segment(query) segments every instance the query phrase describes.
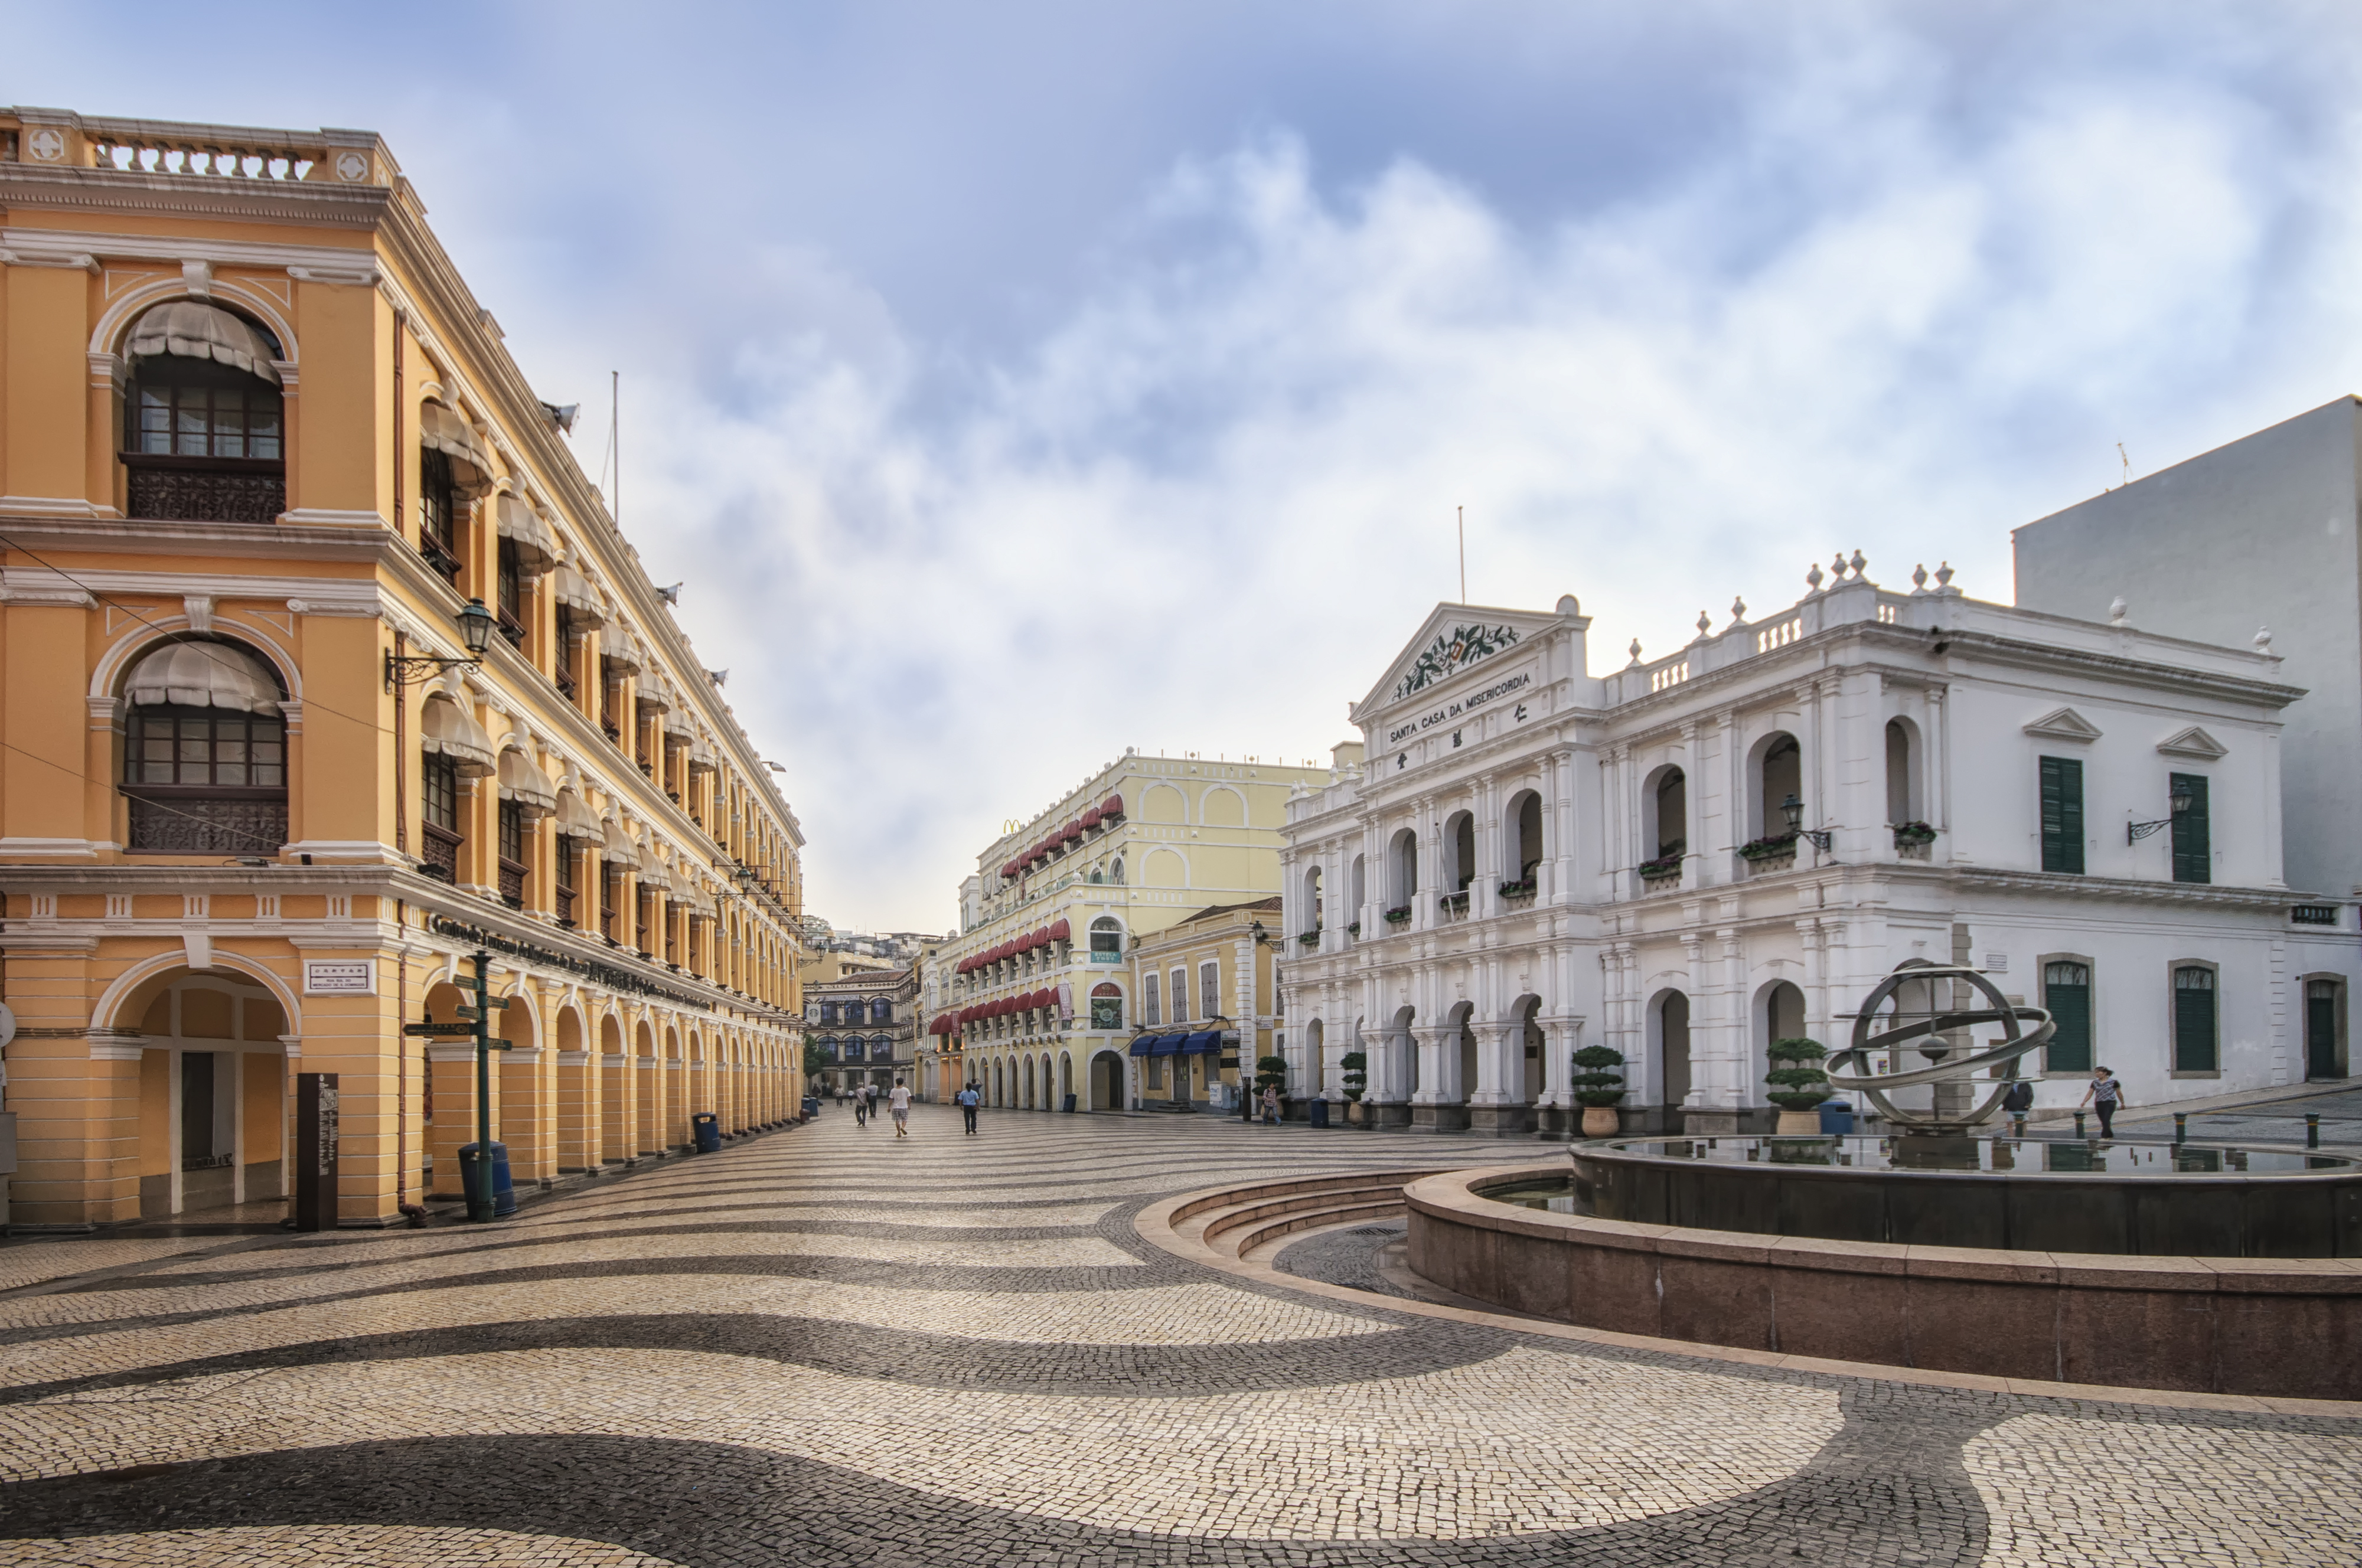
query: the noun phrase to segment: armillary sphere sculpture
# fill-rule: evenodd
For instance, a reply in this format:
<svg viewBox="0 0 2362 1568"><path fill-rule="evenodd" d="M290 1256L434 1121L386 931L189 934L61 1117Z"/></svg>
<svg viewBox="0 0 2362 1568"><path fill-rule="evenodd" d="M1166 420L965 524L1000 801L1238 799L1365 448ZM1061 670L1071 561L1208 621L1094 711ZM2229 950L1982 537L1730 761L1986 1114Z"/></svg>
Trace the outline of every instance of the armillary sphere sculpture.
<svg viewBox="0 0 2362 1568"><path fill-rule="evenodd" d="M1983 1103L1962 1116L1924 1115L1896 1108L1886 1096L1897 1088L1966 1080L1993 1064L2014 1061L2049 1041L2057 1027L2047 1010L2011 1003L1984 974L1968 966L1910 965L1890 973L1867 997L1855 1016L1850 1046L1827 1059L1828 1082L1838 1089L1861 1091L1891 1122L1919 1132L1962 1132L1992 1118L2017 1072L1996 1081ZM1874 1033L1880 1010L1907 984L1920 982L1948 987L1962 981L1982 992L1990 1007L1955 1010L1931 1004L1925 1012L1904 1012L1899 1006L1891 1018L1900 1025ZM1989 1049L1954 1055L1955 1047L1940 1040L1915 1047L1932 1065L1915 1070L1879 1072L1871 1057L1955 1031L1996 1022L2005 1031L2002 1042Z"/></svg>

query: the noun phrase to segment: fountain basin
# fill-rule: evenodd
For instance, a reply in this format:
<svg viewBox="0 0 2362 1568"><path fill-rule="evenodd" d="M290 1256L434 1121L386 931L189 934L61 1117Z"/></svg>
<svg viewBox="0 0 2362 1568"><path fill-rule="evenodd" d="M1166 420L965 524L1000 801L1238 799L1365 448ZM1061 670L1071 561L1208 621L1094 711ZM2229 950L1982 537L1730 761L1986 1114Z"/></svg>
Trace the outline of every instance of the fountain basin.
<svg viewBox="0 0 2362 1568"><path fill-rule="evenodd" d="M1739 1137L1624 1140L1578 1145L1572 1150L1573 1209L1607 1220L1727 1231L1861 1242L2159 1257L2362 1258L2362 1161L2317 1151L2212 1144L2057 1141L1904 1135L1890 1137Z"/></svg>
<svg viewBox="0 0 2362 1568"><path fill-rule="evenodd" d="M1531 1164L1430 1176L1406 1187L1408 1266L1444 1288L1512 1310L1608 1331L1787 1355L2047 1382L2290 1397L2362 1399L2362 1260L2123 1255L1818 1239L1626 1221L1495 1200L1491 1191L1523 1186L1526 1203L1549 1202Z"/></svg>

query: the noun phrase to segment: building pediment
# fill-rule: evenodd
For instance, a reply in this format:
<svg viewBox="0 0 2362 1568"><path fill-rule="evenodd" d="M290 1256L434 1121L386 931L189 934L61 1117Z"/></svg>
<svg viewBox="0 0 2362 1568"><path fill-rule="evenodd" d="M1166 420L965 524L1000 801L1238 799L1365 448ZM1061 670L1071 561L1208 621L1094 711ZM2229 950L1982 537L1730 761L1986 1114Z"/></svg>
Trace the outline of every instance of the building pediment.
<svg viewBox="0 0 2362 1568"><path fill-rule="evenodd" d="M2206 761L2217 760L2227 754L2227 748L2201 727L2192 725L2158 743L2156 750L2165 756Z"/></svg>
<svg viewBox="0 0 2362 1568"><path fill-rule="evenodd" d="M2061 707L2025 725L2023 732L2036 738L2074 743L2088 743L2101 737L2102 733L2095 725L2070 708Z"/></svg>
<svg viewBox="0 0 2362 1568"><path fill-rule="evenodd" d="M1431 613L1390 666L1384 679L1355 706L1355 716L1363 721L1396 704L1427 701L1465 674L1503 663L1560 621L1547 614L1442 603Z"/></svg>

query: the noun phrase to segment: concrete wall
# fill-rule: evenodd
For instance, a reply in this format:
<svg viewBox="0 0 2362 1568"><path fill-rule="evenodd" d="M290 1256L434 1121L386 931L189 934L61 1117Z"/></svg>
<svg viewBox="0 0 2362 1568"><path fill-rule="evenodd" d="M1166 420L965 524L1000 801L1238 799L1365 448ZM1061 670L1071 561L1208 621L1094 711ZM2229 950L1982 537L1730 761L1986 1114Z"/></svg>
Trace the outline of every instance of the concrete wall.
<svg viewBox="0 0 2362 1568"><path fill-rule="evenodd" d="M2113 598L2127 600L2129 622L2146 631L2240 646L2268 624L2283 665L2280 678L2309 694L2287 712L2283 745L2284 857L2293 887L2341 897L2362 887L2362 589L2357 589L2357 405L2352 397L2340 400L2024 526L2014 533L2017 603L2022 607L2089 620L2106 620ZM2217 807L2218 833L2228 813Z"/></svg>

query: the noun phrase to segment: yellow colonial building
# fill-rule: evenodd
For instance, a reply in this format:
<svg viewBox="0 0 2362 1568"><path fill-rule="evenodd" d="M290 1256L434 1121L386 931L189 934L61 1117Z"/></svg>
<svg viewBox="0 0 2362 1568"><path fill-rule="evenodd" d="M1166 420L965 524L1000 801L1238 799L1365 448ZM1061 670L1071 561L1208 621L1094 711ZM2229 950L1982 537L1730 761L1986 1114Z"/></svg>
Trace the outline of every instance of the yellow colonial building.
<svg viewBox="0 0 2362 1568"><path fill-rule="evenodd" d="M1281 947L1282 897L1275 893L1264 900L1200 909L1139 942L1130 956L1136 1032L1126 1049L1142 1109L1239 1110L1241 1093L1252 1095L1258 1060L1280 1054L1285 1043L1275 983Z"/></svg>
<svg viewBox="0 0 2362 1568"><path fill-rule="evenodd" d="M1247 904L1280 891L1280 831L1288 801L1298 790L1327 788L1333 767L1243 757L1125 754L1030 820L1010 822L962 885L960 933L922 951L917 977L922 1014L918 1089L926 1099L947 1099L965 1081L977 1083L987 1105L1039 1110L1115 1110L1136 1108L1143 1096L1144 1063L1129 1055L1139 1013L1131 955L1135 943L1210 906Z"/></svg>
<svg viewBox="0 0 2362 1568"><path fill-rule="evenodd" d="M403 1036L404 1022L452 1020L475 954L489 955L503 1043L491 1084L494 1126L520 1187L632 1163L686 1145L701 1111L732 1132L782 1121L798 1109L799 824L566 442L571 412L540 401L425 222L422 204L376 136L108 120L30 109L0 112L0 882L6 896L6 999L17 1020L0 1103L18 1133L9 1217L18 1228L77 1228L281 1198L287 1190L294 1075L337 1074L341 1102L337 1218L347 1226L389 1223L424 1194L458 1193L458 1145L475 1137L473 1046Z"/></svg>

